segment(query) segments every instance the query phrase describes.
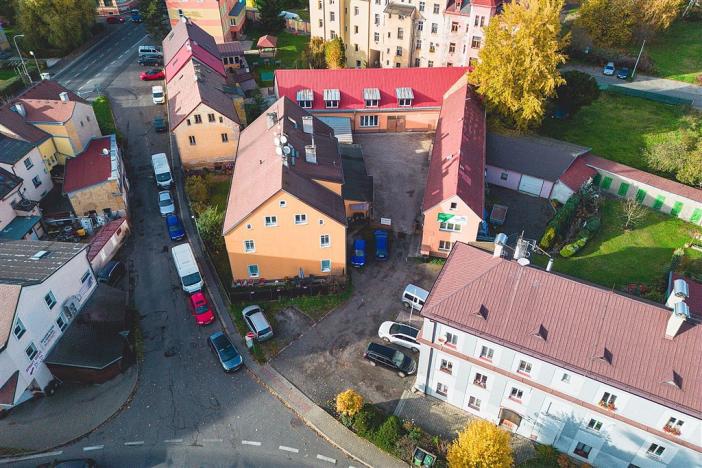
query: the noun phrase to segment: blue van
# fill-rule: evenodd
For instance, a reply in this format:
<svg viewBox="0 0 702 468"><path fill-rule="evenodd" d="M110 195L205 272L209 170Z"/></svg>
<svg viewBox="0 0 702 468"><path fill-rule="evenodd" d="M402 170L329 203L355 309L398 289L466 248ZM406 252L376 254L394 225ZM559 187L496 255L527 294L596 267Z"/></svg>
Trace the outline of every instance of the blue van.
<svg viewBox="0 0 702 468"><path fill-rule="evenodd" d="M387 260L389 256L388 243L388 235L387 231L382 230L378 229L379 230L374 231L375 247L375 257L380 260Z"/></svg>

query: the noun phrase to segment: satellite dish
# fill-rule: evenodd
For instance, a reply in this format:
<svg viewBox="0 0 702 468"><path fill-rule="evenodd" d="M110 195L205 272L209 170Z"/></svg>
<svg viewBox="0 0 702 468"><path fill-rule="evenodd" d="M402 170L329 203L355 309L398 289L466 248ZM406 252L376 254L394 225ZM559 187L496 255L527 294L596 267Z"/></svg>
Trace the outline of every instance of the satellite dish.
<svg viewBox="0 0 702 468"><path fill-rule="evenodd" d="M278 145L275 149L275 151L278 156L282 156L283 154L283 149L280 147Z"/></svg>
<svg viewBox="0 0 702 468"><path fill-rule="evenodd" d="M102 150L102 154L104 155L108 155L109 154L109 150L107 148L103 148Z"/></svg>
<svg viewBox="0 0 702 468"><path fill-rule="evenodd" d="M277 136L275 136L273 140L275 146L280 146L281 142L281 139Z"/></svg>
<svg viewBox="0 0 702 468"><path fill-rule="evenodd" d="M286 135L281 135L280 137L280 141L282 144L286 144L288 141L288 139Z"/></svg>
<svg viewBox="0 0 702 468"><path fill-rule="evenodd" d="M285 155L289 155L291 152L291 148L288 146L284 146L283 148L282 146L282 151Z"/></svg>

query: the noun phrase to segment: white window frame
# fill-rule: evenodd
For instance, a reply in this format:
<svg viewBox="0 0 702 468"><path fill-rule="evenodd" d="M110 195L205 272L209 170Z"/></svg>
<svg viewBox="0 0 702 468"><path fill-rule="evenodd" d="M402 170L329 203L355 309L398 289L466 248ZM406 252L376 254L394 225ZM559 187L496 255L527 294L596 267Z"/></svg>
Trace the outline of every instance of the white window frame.
<svg viewBox="0 0 702 468"><path fill-rule="evenodd" d="M660 460L667 449L668 448L656 442L652 442L649 446L646 452L646 455L651 458Z"/></svg>
<svg viewBox="0 0 702 468"><path fill-rule="evenodd" d="M511 386L510 391L508 398L510 400L518 403L522 403L524 400L524 396L525 390L517 386Z"/></svg>
<svg viewBox="0 0 702 468"><path fill-rule="evenodd" d="M452 223L446 222L440 222L439 229L440 231L451 232L461 232L462 226L459 224Z"/></svg>
<svg viewBox="0 0 702 468"><path fill-rule="evenodd" d="M321 234L320 237L320 248L329 248L331 245L331 238L330 234ZM325 240L325 236L326 238L326 242L324 242Z"/></svg>
<svg viewBox="0 0 702 468"><path fill-rule="evenodd" d="M281 208L285 208L287 206L287 202L284 200L280 200L279 203L279 207Z"/></svg>
<svg viewBox="0 0 702 468"><path fill-rule="evenodd" d="M533 368L533 364L530 362L520 358L517 369L517 373L522 375L531 376L532 374Z"/></svg>
<svg viewBox="0 0 702 468"><path fill-rule="evenodd" d="M446 397L448 396L448 392L449 386L441 382L437 382L436 385L435 393L441 396Z"/></svg>
<svg viewBox="0 0 702 468"><path fill-rule="evenodd" d="M361 115L360 118L360 127L365 128L371 128L378 127L379 125L379 117L376 115Z"/></svg>
<svg viewBox="0 0 702 468"><path fill-rule="evenodd" d="M36 345L32 342L30 342L25 349L25 354L30 361L34 361L32 360L37 356L38 352Z"/></svg>
<svg viewBox="0 0 702 468"><path fill-rule="evenodd" d="M34 164L30 157L24 159L23 164L24 162L25 169L28 170L32 169L34 166Z"/></svg>
<svg viewBox="0 0 702 468"><path fill-rule="evenodd" d="M493 361L495 351L494 348L485 345L481 345L481 349L480 351L479 358L489 362ZM484 354L483 351L487 351Z"/></svg>
<svg viewBox="0 0 702 468"><path fill-rule="evenodd" d="M320 268L321 272L326 273L332 272L331 271L331 260L329 259L324 259L320 261ZM328 262L328 266L326 269L325 266L325 262Z"/></svg>
<svg viewBox="0 0 702 468"><path fill-rule="evenodd" d="M66 330L68 327L69 323L67 318L63 312L64 311L61 311L56 318L55 321L57 325L62 332ZM63 322L63 326L61 326L60 322Z"/></svg>
<svg viewBox="0 0 702 468"><path fill-rule="evenodd" d="M249 278L256 278L260 277L260 271L258 265L259 264L250 264L248 265L247 266L247 271ZM255 274L252 274L252 267L254 267L256 271Z"/></svg>
<svg viewBox="0 0 702 468"><path fill-rule="evenodd" d="M476 372L473 377L473 385L477 386L483 389L487 388L488 377L490 377L488 375L480 372Z"/></svg>
<svg viewBox="0 0 702 468"><path fill-rule="evenodd" d="M267 227L276 227L277 225L277 216L275 215L267 215L269 216L264 216L264 226Z"/></svg>
<svg viewBox="0 0 702 468"><path fill-rule="evenodd" d="M439 371L452 375L453 367L453 362L450 360L442 358L440 361L440 364Z"/></svg>
<svg viewBox="0 0 702 468"><path fill-rule="evenodd" d="M52 291L50 289L47 294L44 297L44 299L45 303L50 310L57 304L57 301ZM51 300L46 300L49 299Z"/></svg>
<svg viewBox="0 0 702 468"><path fill-rule="evenodd" d="M243 241L244 247L244 252L247 253L251 253L255 252L255 241L250 239L249 240L245 240ZM249 242L251 246L251 247L248 246Z"/></svg>
<svg viewBox="0 0 702 468"><path fill-rule="evenodd" d="M446 332L445 333L446 342L445 344L449 346L456 347L457 345L458 339L458 335L455 333L448 331Z"/></svg>
<svg viewBox="0 0 702 468"><path fill-rule="evenodd" d="M18 318L15 323L13 327L13 334L17 340L20 340L27 330L20 318Z"/></svg>
<svg viewBox="0 0 702 468"><path fill-rule="evenodd" d="M586 425L588 430L595 432L600 432L604 423L600 420L595 418L590 418L590 419Z"/></svg>
<svg viewBox="0 0 702 468"><path fill-rule="evenodd" d="M413 99L409 98L401 98L403 99L398 99L398 106L401 107L411 107L413 102Z"/></svg>
<svg viewBox="0 0 702 468"><path fill-rule="evenodd" d="M308 223L307 219L307 215L304 213L298 213L294 215L294 224L297 225L305 225Z"/></svg>
<svg viewBox="0 0 702 468"><path fill-rule="evenodd" d="M480 398L476 397L477 396L470 395L468 399L468 403L467 406L472 409L476 411L481 411L481 406L482 402ZM471 405L471 401L473 402Z"/></svg>
<svg viewBox="0 0 702 468"><path fill-rule="evenodd" d="M441 252L449 252L451 251L452 243L451 241L440 240L439 243L438 250Z"/></svg>

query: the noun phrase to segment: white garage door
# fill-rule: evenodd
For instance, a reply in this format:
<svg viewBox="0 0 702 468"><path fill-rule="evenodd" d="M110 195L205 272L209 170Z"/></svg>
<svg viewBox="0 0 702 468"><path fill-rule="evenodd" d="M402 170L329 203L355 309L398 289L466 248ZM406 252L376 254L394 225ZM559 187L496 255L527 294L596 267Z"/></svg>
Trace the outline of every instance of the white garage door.
<svg viewBox="0 0 702 468"><path fill-rule="evenodd" d="M525 175L522 175L519 186L519 191L538 196L540 195L544 180Z"/></svg>

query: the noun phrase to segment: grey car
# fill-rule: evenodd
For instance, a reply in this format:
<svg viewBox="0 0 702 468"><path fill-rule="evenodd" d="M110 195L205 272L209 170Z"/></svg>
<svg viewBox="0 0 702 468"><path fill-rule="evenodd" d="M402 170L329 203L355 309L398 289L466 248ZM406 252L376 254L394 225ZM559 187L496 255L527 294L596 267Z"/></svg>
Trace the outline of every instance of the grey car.
<svg viewBox="0 0 702 468"><path fill-rule="evenodd" d="M175 204L173 199L169 191L160 191L158 194L158 199L160 214L165 217L169 214L175 213Z"/></svg>
<svg viewBox="0 0 702 468"><path fill-rule="evenodd" d="M273 331L271 326L265 316L261 307L257 305L253 305L245 308L242 311L243 318L248 328L255 334L256 340L260 341L264 341L273 337Z"/></svg>

